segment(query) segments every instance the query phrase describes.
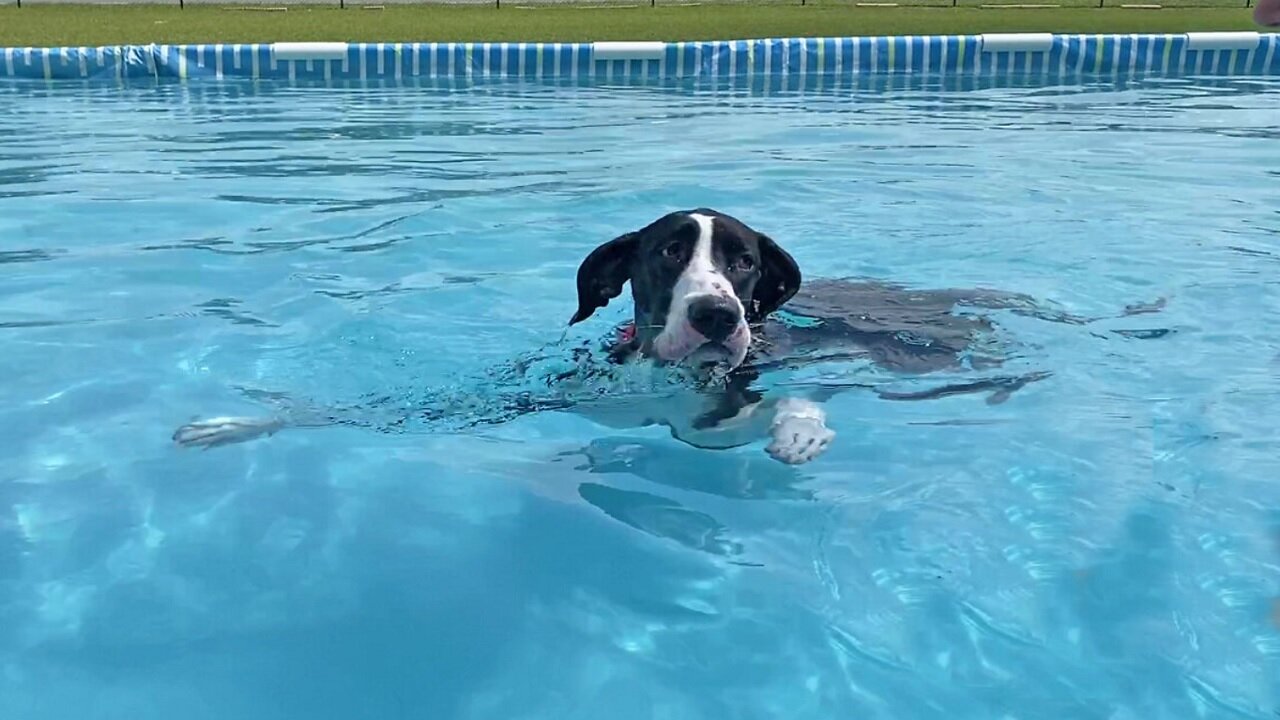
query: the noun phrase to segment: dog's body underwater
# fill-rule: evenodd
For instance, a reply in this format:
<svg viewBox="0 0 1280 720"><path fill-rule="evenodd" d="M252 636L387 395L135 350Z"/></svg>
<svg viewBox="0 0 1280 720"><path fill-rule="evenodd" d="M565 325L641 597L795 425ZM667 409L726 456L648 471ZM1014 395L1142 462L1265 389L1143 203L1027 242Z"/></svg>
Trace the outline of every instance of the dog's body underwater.
<svg viewBox="0 0 1280 720"><path fill-rule="evenodd" d="M818 457L835 438L820 402L839 389L821 385L790 395L762 392L756 385L762 374L817 362L868 361L893 372L916 374L1000 364L999 357L982 354L974 345L995 330L987 318L956 312L965 309L1006 310L1051 321L1081 324L1091 321L1041 309L1027 296L986 290L913 290L880 281L822 280L803 283L798 263L771 238L720 212L701 209L667 214L646 227L605 242L586 257L577 273L578 308L569 324L583 322L631 286L634 319L607 340L603 357L575 347L571 367L541 377L547 391L539 395L519 386L472 404L436 395L394 405L429 419L472 414L462 425L488 424L544 409L570 410L614 428L664 424L682 441L703 448L730 448L768 438L767 453L785 463L800 464ZM368 416L386 411L385 399L342 409L295 410L264 418L220 417L180 426L172 438L183 447L209 447L245 441L289 428L346 424L371 425ZM950 385L919 393L881 394L889 399L912 400L965 392L989 392L994 402L1049 374L1040 372ZM639 368L654 371L669 381L636 394L615 381ZM528 381L532 357L507 365L503 373ZM1129 308L1128 314L1151 311L1151 307ZM584 381L593 391L581 392Z"/></svg>

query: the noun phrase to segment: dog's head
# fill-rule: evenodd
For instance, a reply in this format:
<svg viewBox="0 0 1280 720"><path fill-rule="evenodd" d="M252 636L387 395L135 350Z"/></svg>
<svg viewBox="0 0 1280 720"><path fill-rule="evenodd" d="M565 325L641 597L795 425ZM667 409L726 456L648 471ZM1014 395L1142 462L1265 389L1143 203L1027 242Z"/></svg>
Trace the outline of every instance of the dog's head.
<svg viewBox="0 0 1280 720"><path fill-rule="evenodd" d="M578 309L569 324L579 323L620 295L625 284L630 280L634 304L637 343L643 353L671 363L741 365L752 340L752 329L791 298L800 287L801 273L795 260L771 239L732 217L712 210L701 209L668 214L642 229L622 235L596 248L582 263L577 274Z"/></svg>

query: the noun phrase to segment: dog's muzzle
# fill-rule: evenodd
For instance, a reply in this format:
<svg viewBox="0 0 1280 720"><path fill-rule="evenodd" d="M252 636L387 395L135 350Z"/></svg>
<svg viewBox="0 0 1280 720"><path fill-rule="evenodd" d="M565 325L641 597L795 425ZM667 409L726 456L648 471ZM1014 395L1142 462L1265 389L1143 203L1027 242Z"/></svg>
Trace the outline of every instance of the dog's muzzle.
<svg viewBox="0 0 1280 720"><path fill-rule="evenodd" d="M666 361L697 365L711 364L738 367L745 358L751 336L740 305L728 297L709 295L693 299L686 306L682 321L673 327L665 327L654 340L653 350L659 358Z"/></svg>

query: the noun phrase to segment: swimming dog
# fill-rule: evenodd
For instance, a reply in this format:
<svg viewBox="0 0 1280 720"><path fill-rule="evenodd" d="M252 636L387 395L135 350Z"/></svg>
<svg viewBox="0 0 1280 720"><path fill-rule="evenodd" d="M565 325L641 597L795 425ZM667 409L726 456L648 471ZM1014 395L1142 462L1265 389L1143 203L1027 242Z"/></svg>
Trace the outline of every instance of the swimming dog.
<svg viewBox="0 0 1280 720"><path fill-rule="evenodd" d="M603 359L591 354L571 370L551 374L549 396L535 399L525 392L507 394L500 402L470 409L435 398L419 403L418 412L427 418L476 411L473 424L503 422L521 414L547 409L571 410L610 427L666 426L677 439L699 448L728 449L767 439L766 452L783 463L803 464L821 455L836 437L821 403L840 388L823 387L792 394L762 392L755 384L763 372L813 363L862 359L897 372L923 374L948 369L998 365L1000 359L972 351L975 341L994 328L986 318L955 312L965 308L1001 309L1054 321L1081 324L1092 321L1044 310L1025 295L987 290L915 290L875 280L821 280L805 283L798 262L776 240L726 213L704 208L670 213L641 228L598 245L581 263L576 274L577 306L568 325L585 322L630 287L633 317L606 340ZM182 425L172 436L179 446L208 448L270 435L287 428L345 424L370 425L358 415L371 409L358 407L260 417L217 417ZM627 397L628 393L590 393L577 402L561 390L638 366L673 373L681 382L661 393ZM1050 376L1039 372L947 386L919 393L879 393L889 400L913 400L959 393L988 392L990 402L1000 402L1021 387ZM526 371L531 363L515 362L516 375ZM1126 314L1150 311L1148 306L1127 309Z"/></svg>

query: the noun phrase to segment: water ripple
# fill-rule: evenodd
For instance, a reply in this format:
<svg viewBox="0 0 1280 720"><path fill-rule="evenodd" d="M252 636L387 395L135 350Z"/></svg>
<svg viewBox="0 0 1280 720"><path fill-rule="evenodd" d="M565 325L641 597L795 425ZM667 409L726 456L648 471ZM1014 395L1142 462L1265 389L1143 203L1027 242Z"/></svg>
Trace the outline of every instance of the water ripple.
<svg viewBox="0 0 1280 720"><path fill-rule="evenodd" d="M0 251L0 264L50 261L66 252L60 249L25 249L27 250Z"/></svg>

